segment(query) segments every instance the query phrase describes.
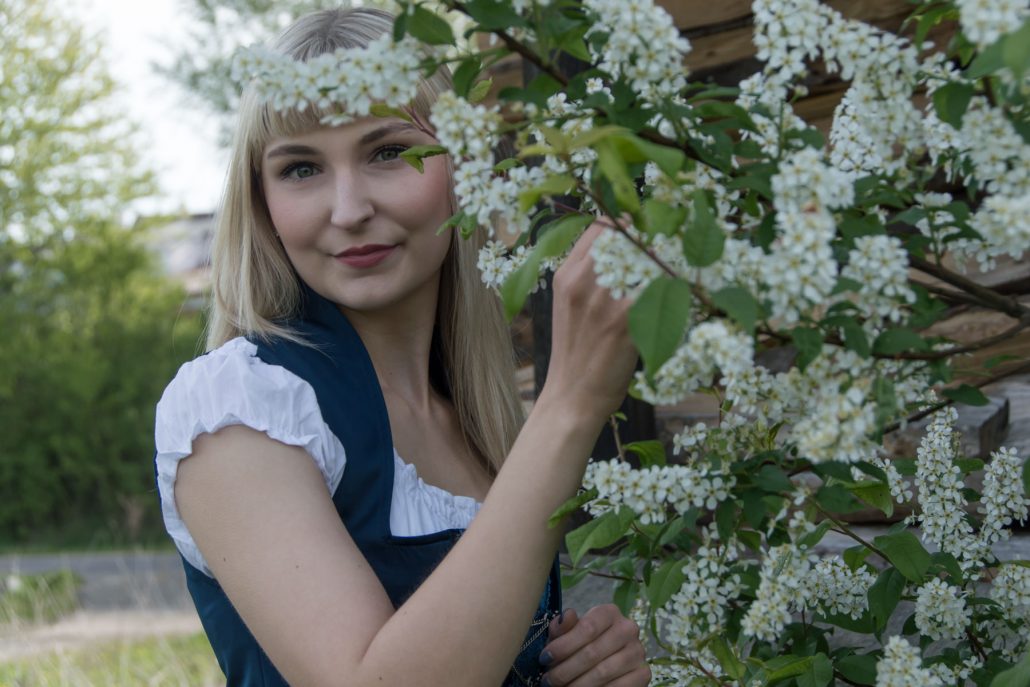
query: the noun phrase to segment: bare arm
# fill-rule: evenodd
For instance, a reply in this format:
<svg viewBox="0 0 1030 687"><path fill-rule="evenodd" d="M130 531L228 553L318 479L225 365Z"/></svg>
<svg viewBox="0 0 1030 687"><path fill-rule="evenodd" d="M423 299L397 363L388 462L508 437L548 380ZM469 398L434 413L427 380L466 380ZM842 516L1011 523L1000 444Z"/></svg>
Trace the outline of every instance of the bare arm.
<svg viewBox="0 0 1030 687"><path fill-rule="evenodd" d="M178 508L209 565L264 650L292 685L499 685L514 658L540 594L560 536L545 526L550 514L578 488L591 446L605 417L622 399L635 359L625 328L625 303L613 303L606 292L595 285L587 248L600 229L594 226L556 277L554 338L548 382L474 522L434 572L396 613L376 576L340 522L318 470L300 448L284 446L255 431L235 426L196 440L194 455L181 463L176 489Z"/></svg>

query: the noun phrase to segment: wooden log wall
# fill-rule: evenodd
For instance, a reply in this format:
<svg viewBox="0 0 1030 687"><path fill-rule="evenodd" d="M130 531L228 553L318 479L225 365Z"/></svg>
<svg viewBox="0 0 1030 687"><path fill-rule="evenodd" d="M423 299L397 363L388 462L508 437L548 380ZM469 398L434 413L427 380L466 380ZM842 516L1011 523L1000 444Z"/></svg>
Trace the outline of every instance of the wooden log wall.
<svg viewBox="0 0 1030 687"><path fill-rule="evenodd" d="M734 86L744 78L760 69L762 64L755 58L756 50L752 40L754 28L750 0L724 0L717 2L694 0L657 0L658 4L669 12L683 36L691 42L692 49L684 61L692 80L713 82L721 85ZM847 86L837 75L828 73L823 64L812 64L807 83L810 95L795 105L797 114L825 133L829 130L833 113ZM845 17L863 21L882 29L911 36L911 27L902 27L913 6L904 0L822 0L825 4L841 12ZM494 93L508 86L523 85L522 61L516 56L511 56L493 67ZM931 32L928 38L942 46L950 35L950 28L944 27Z"/></svg>

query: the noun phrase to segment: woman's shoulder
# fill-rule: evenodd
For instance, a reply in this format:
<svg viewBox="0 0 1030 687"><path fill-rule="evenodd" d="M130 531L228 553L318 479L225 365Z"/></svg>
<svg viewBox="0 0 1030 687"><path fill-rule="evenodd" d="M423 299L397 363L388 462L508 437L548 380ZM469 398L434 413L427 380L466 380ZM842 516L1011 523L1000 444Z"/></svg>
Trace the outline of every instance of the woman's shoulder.
<svg viewBox="0 0 1030 687"><path fill-rule="evenodd" d="M314 391L309 383L281 366L267 363L258 356L258 346L241 336L183 365L165 390L157 407L155 422L156 472L166 528L187 560L206 574L210 573L179 515L173 499L178 463L193 453L193 443L201 434L214 434L224 427L242 425L263 433L278 443L304 448L320 470L331 495L342 478L347 456L341 443L324 421Z"/></svg>

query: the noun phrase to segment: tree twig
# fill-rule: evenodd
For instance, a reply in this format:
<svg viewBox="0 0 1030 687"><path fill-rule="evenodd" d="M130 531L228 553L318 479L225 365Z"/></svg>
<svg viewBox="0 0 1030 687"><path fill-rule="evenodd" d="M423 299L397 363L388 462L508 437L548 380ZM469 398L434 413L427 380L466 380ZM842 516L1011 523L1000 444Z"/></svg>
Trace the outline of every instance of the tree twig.
<svg viewBox="0 0 1030 687"><path fill-rule="evenodd" d="M909 255L911 266L958 288L965 292L974 296L986 307L1003 312L1017 319L1022 319L1030 314L1030 309L1022 305L1016 299L999 294L989 288L985 287L966 277L918 256Z"/></svg>

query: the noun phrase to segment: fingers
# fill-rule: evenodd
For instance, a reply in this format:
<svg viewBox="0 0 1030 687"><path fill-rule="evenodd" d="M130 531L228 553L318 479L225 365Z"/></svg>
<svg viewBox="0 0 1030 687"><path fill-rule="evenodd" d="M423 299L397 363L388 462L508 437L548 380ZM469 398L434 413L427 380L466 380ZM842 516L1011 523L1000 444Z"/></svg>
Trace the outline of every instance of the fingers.
<svg viewBox="0 0 1030 687"><path fill-rule="evenodd" d="M650 683L651 673L645 659L643 647L638 643L627 646L617 653L609 657L570 683L567 687L595 687L600 686L611 687L615 685L627 687L645 687Z"/></svg>
<svg viewBox="0 0 1030 687"><path fill-rule="evenodd" d="M579 618L577 612L573 609L569 608L564 610L560 615L552 620L549 626L548 635L548 640L552 641L565 634L571 630L577 623Z"/></svg>
<svg viewBox="0 0 1030 687"><path fill-rule="evenodd" d="M541 659L551 658L550 667L546 675L547 682L551 687L601 685L636 671L644 664L645 652L639 640L639 629L636 624L623 616L613 604L591 608L571 629L561 636L548 643Z"/></svg>

